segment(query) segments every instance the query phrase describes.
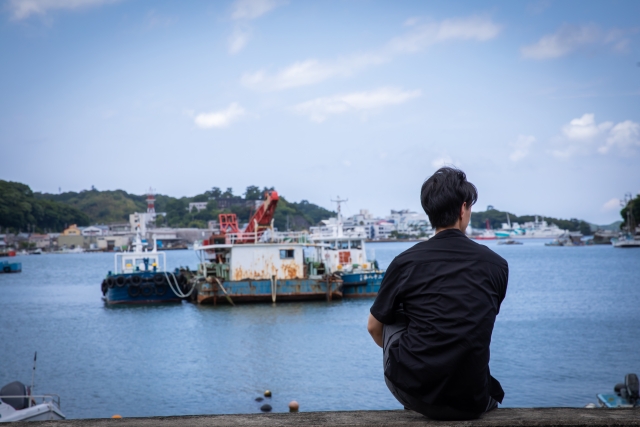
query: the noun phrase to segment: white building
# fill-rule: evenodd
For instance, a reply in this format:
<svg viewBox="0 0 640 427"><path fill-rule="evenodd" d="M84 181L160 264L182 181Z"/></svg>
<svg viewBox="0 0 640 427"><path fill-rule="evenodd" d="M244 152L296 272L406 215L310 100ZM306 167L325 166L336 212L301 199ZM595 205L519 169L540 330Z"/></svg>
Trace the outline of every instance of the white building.
<svg viewBox="0 0 640 427"><path fill-rule="evenodd" d="M359 213L345 219L344 222L344 229L349 230L358 227L364 227L367 235L367 239L389 239L394 231L401 235L414 237L431 236L433 231L426 214L413 212L407 209L399 210L391 210L391 214L383 218L374 217L367 209L361 209Z"/></svg>
<svg viewBox="0 0 640 427"><path fill-rule="evenodd" d="M202 210L205 210L207 207L208 202L193 202L188 204L188 211L191 212L195 208L198 212Z"/></svg>
<svg viewBox="0 0 640 427"><path fill-rule="evenodd" d="M105 227L90 226L88 227L81 228L81 235L84 236L102 236L108 234L108 228L107 226L105 231Z"/></svg>

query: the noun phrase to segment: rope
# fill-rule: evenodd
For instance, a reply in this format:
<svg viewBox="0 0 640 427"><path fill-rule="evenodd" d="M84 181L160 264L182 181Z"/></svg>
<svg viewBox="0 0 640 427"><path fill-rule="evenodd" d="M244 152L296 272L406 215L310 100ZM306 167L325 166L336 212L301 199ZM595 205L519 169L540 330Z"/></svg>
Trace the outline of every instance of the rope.
<svg viewBox="0 0 640 427"><path fill-rule="evenodd" d="M165 270L164 274L171 289L174 293L177 296L181 298L188 298L193 292L196 286L194 284L187 294L185 294L181 290L178 281L172 271L168 273ZM175 284L171 280L169 276L169 274L174 278Z"/></svg>
<svg viewBox="0 0 640 427"><path fill-rule="evenodd" d="M222 290L225 295L225 296L229 303L233 306L235 306L235 305L220 281L217 277L213 277L216 281Z"/></svg>

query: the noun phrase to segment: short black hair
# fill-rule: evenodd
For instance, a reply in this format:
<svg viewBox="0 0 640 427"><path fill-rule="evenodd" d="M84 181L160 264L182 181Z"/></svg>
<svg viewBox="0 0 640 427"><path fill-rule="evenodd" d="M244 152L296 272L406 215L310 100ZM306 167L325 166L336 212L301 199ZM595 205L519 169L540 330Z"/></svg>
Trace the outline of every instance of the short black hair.
<svg viewBox="0 0 640 427"><path fill-rule="evenodd" d="M462 204L466 201L468 208L476 203L478 195L476 187L471 183L467 181L465 173L457 168L449 167L442 167L424 182L421 189L421 203L424 210L428 216L433 228L442 228L449 227L455 224L459 217Z"/></svg>

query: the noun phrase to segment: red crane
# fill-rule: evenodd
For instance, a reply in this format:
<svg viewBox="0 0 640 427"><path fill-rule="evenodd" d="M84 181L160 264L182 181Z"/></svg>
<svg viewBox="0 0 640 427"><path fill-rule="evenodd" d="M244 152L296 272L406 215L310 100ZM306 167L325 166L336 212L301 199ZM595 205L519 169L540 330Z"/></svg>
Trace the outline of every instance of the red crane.
<svg viewBox="0 0 640 427"><path fill-rule="evenodd" d="M249 220L248 226L241 232L239 231L236 214L219 214L219 220L221 233L241 233L234 242L237 243L254 243L261 237L265 230L271 226L271 222L274 216L279 198L278 194L275 190L265 191L265 200L258 208Z"/></svg>

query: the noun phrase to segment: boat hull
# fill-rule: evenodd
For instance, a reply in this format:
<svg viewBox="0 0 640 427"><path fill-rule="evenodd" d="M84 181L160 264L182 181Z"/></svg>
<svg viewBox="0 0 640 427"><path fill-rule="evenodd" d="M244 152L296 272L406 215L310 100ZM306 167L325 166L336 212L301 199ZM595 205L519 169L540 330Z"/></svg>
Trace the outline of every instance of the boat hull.
<svg viewBox="0 0 640 427"><path fill-rule="evenodd" d="M22 271L22 267L21 263L17 262L0 262L0 273L18 273Z"/></svg>
<svg viewBox="0 0 640 427"><path fill-rule="evenodd" d="M371 297L376 297L385 274L384 270L382 272L358 273L350 273L342 274L341 277L343 281L343 297L346 298Z"/></svg>
<svg viewBox="0 0 640 427"><path fill-rule="evenodd" d="M330 300L342 298L342 282L333 280L329 281L318 279L287 279L275 281L275 289L271 279L253 280L227 281L221 282L222 287L214 281L213 283L205 282L196 284L197 291L191 300L200 304L229 304L229 298L234 304L241 303L317 300Z"/></svg>
<svg viewBox="0 0 640 427"><path fill-rule="evenodd" d="M156 273L146 272L144 273L121 274L108 276L102 286L104 301L108 304L152 304L175 303L181 302L181 298L176 295L168 284L163 273ZM159 275L165 280L156 279ZM107 284L105 289L105 282L112 282Z"/></svg>

